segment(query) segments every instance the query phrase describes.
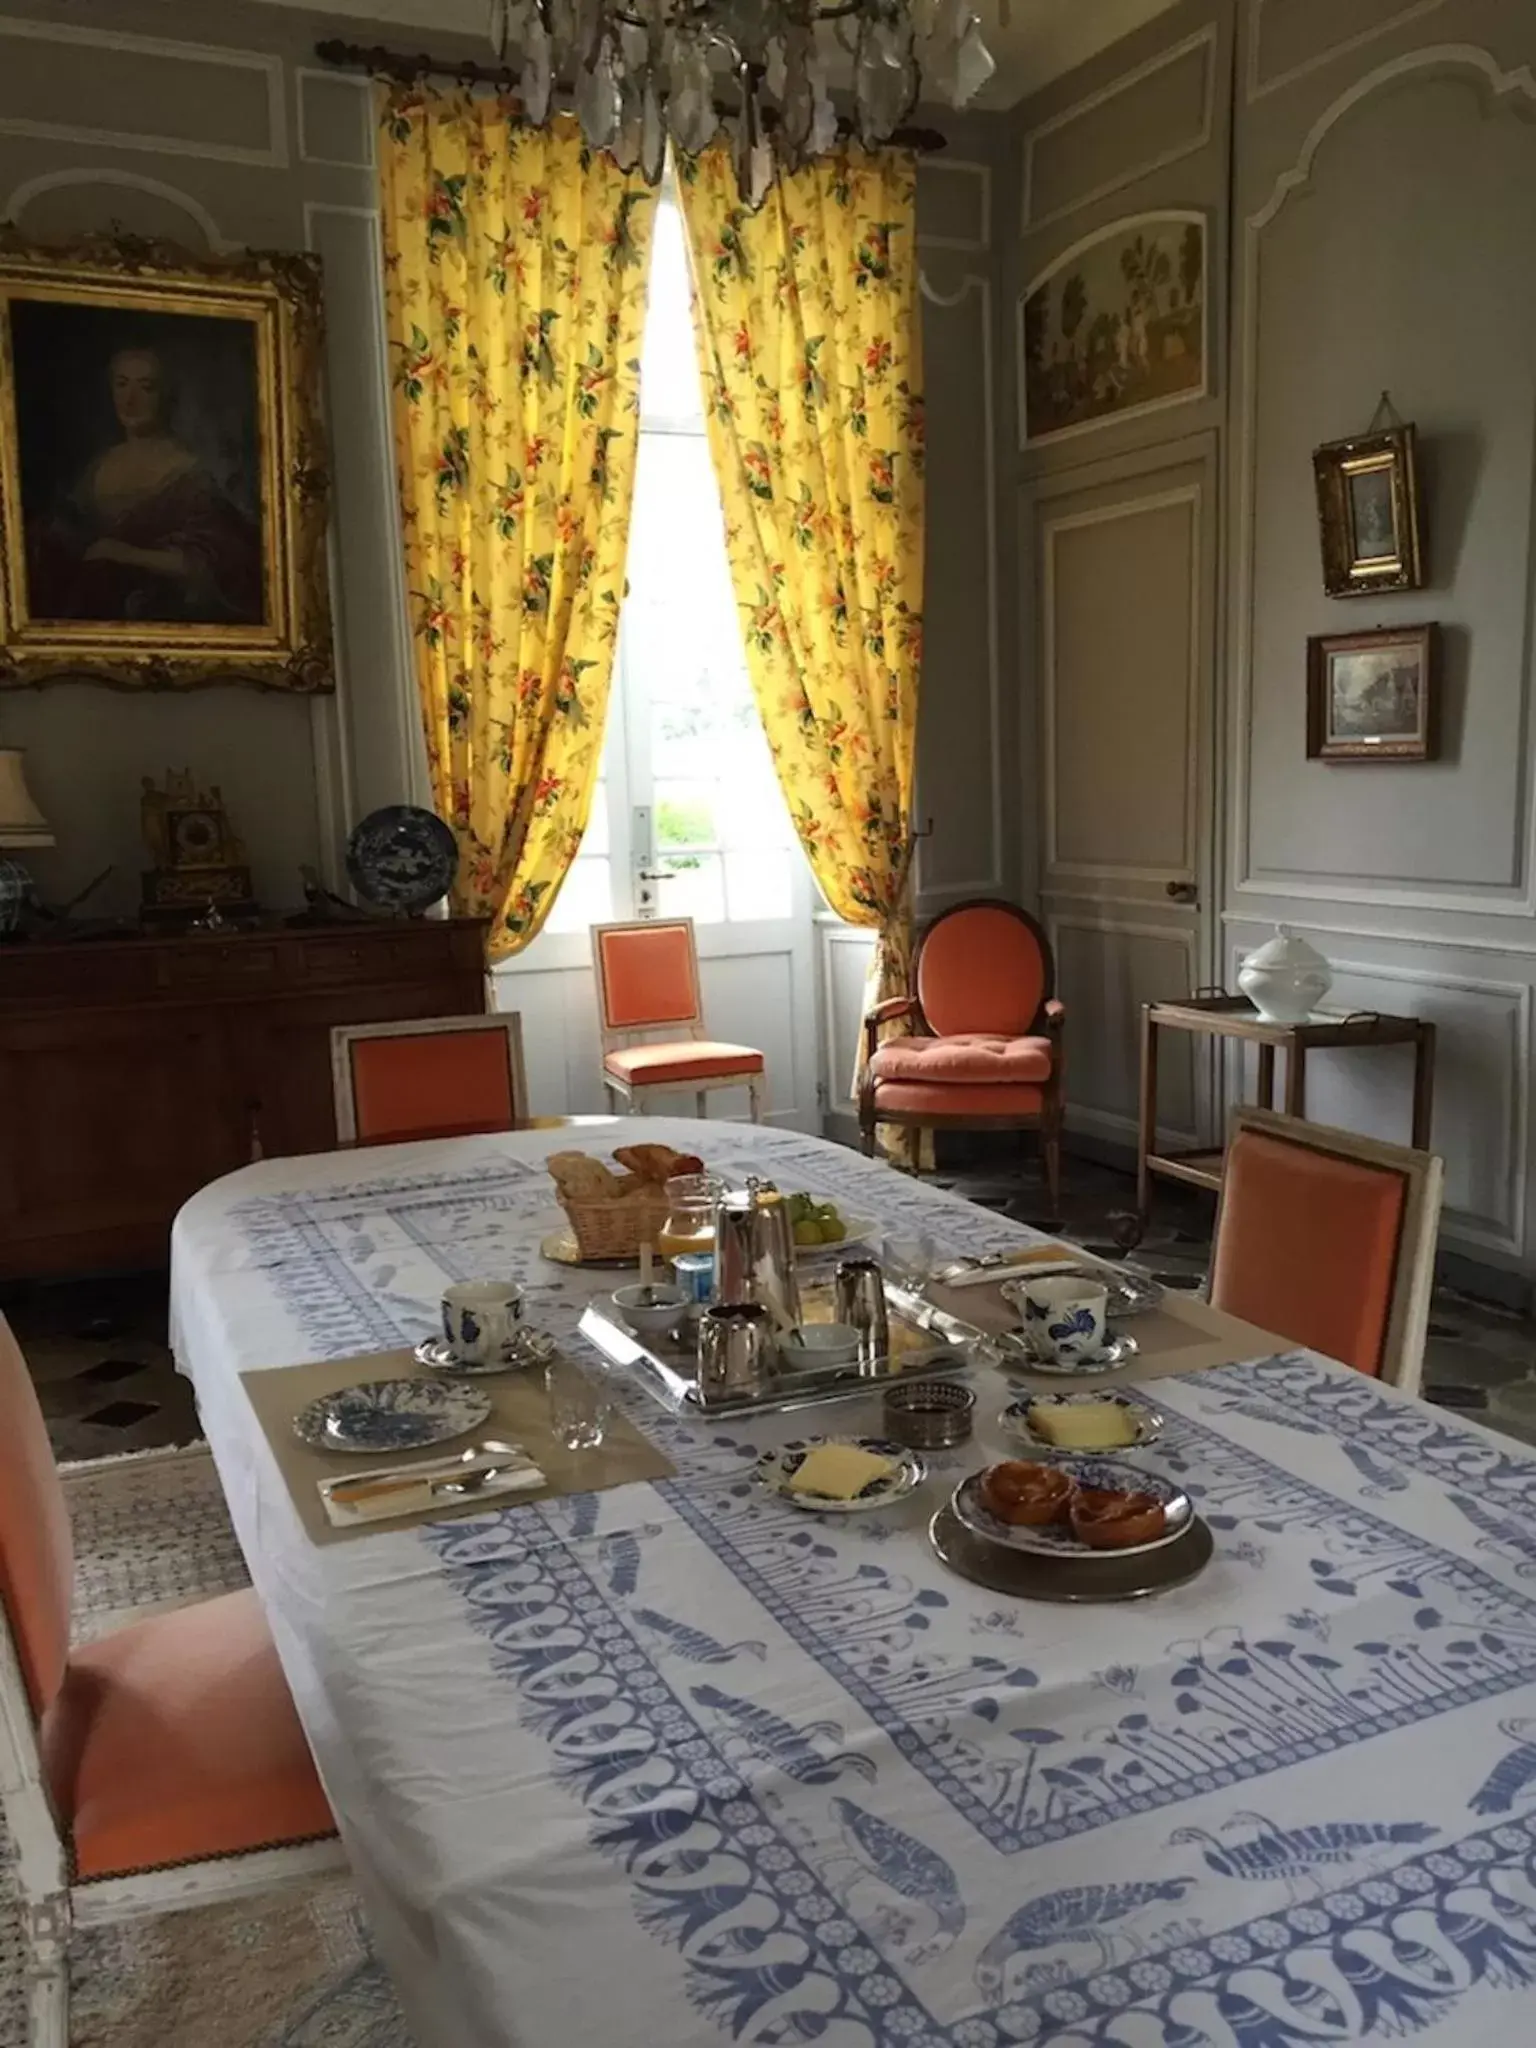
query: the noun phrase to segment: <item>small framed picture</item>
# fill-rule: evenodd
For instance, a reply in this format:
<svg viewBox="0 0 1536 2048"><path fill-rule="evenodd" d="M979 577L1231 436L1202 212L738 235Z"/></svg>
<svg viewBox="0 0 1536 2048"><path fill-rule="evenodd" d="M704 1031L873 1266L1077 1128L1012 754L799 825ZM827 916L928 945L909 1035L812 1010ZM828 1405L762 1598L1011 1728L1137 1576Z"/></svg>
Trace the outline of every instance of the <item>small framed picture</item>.
<svg viewBox="0 0 1536 2048"><path fill-rule="evenodd" d="M1410 423L1382 432L1320 446L1313 455L1318 504L1324 587L1329 596L1349 596L1422 587L1422 571L1415 455L1415 427Z"/></svg>
<svg viewBox="0 0 1536 2048"><path fill-rule="evenodd" d="M1429 760L1437 759L1439 743L1439 629L1435 623L1340 636L1314 636L1308 640L1307 753L1312 760Z"/></svg>

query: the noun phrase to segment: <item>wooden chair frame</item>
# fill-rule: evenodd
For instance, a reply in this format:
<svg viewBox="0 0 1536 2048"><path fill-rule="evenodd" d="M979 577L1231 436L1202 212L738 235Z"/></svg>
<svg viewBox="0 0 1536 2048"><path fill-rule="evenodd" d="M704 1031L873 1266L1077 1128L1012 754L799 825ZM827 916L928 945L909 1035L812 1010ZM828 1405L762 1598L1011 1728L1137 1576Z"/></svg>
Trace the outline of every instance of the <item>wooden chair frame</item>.
<svg viewBox="0 0 1536 2048"><path fill-rule="evenodd" d="M68 1842L54 1812L44 1778L29 1699L8 1618L0 1608L0 1804L12 1844L17 1895L25 1947L30 2048L70 2048L68 1950L72 1928L100 1926L238 1900L348 1867L337 1835L117 1877L78 1882L71 1880Z"/></svg>
<svg viewBox="0 0 1536 2048"><path fill-rule="evenodd" d="M689 1083L675 1082L633 1083L608 1071L607 1055L640 1043L674 1040L706 1041L694 922L691 918L666 918L611 922L589 927L603 1061L602 1080L609 1093L627 1105L627 1114L639 1114L651 1097L672 1093L693 1085L698 1116L707 1116L709 1092L745 1087L748 1092L751 1122L761 1122L761 1094L767 1068L756 1074L723 1075ZM606 980L602 964L601 941L606 934L681 929L687 934L692 1007L690 1015L653 1026L635 1027L617 1026L610 1020Z"/></svg>
<svg viewBox="0 0 1536 2048"><path fill-rule="evenodd" d="M1065 1112L1065 1007L1055 998L1056 966L1049 938L1040 922L1020 906L1001 898L971 898L948 907L920 928L914 948L911 993L879 1002L864 1018L864 1065L859 1094L859 1118L865 1155L873 1156L878 1122L919 1129L1037 1130L1053 1214L1060 1210L1060 1144ZM1040 1004L1026 1034L1045 1036L1051 1044L1051 1076L1042 1086L1041 1109L1023 1115L941 1114L875 1110L875 1084L869 1071L884 1025L906 1016L914 1020L915 1036L935 1036L925 1017L916 991L922 950L935 930L952 916L982 908L1006 912L1029 930L1039 947L1045 974ZM963 1098L963 1087L956 1085L955 1095Z"/></svg>
<svg viewBox="0 0 1536 2048"><path fill-rule="evenodd" d="M516 1127L528 1119L528 1098L519 1012L485 1012L463 1016L393 1020L378 1023L337 1025L331 1029L331 1057L335 1116L339 1146L346 1147L358 1145L351 1047L360 1041L392 1037L423 1037L474 1031L501 1030L506 1038L510 1090Z"/></svg>
<svg viewBox="0 0 1536 2048"><path fill-rule="evenodd" d="M1406 1185L1379 1380L1409 1394L1420 1392L1434 1274L1434 1257L1443 1192L1444 1163L1440 1156L1251 1105L1236 1105L1230 1113L1227 1138L1228 1149L1242 1131L1253 1131L1319 1154L1400 1174ZM1225 1176L1218 1198L1212 1241L1212 1270L1214 1274L1226 1199Z"/></svg>

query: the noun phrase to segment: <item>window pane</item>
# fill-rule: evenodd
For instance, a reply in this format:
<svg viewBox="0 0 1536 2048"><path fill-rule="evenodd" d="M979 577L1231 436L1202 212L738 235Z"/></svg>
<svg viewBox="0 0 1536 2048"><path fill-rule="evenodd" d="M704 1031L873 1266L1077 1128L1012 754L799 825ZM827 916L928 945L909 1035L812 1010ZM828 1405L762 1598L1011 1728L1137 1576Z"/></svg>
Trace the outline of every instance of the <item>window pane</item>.
<svg viewBox="0 0 1536 2048"><path fill-rule="evenodd" d="M588 822L581 844L580 857L606 858L610 850L608 795L605 781L600 779L594 791Z"/></svg>
<svg viewBox="0 0 1536 2048"><path fill-rule="evenodd" d="M658 779L655 784L655 843L660 848L714 844L717 839L713 785Z"/></svg>
<svg viewBox="0 0 1536 2048"><path fill-rule="evenodd" d="M724 886L720 856L715 854L668 856L658 859L658 867L671 871L668 879L659 885L661 915L675 917L690 917L699 922L721 922L725 916Z"/></svg>
<svg viewBox="0 0 1536 2048"><path fill-rule="evenodd" d="M547 932L584 932L590 924L611 921L614 916L609 862L605 859L578 858L571 867L544 927Z"/></svg>
<svg viewBox="0 0 1536 2048"><path fill-rule="evenodd" d="M664 191L656 213L646 321L642 347L642 420L664 418L670 423L687 422L703 428L702 396L696 361L685 228L674 197Z"/></svg>
<svg viewBox="0 0 1536 2048"><path fill-rule="evenodd" d="M791 855L785 850L760 849L749 854L726 854L724 861L729 916L732 921L785 918L792 914Z"/></svg>

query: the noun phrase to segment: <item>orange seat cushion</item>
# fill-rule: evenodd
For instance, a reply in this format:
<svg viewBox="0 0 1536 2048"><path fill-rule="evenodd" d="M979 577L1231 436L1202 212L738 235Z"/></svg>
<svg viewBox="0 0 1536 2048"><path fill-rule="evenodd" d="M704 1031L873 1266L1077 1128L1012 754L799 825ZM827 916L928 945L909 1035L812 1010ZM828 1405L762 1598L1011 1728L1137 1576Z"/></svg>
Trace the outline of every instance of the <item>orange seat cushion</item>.
<svg viewBox="0 0 1536 2048"><path fill-rule="evenodd" d="M982 1034L963 1034L944 1038L899 1036L879 1048L869 1066L876 1080L973 1085L1044 1081L1050 1078L1053 1051L1049 1039L1036 1036L1005 1038Z"/></svg>
<svg viewBox="0 0 1536 2048"><path fill-rule="evenodd" d="M256 1595L248 1589L142 1620L83 1647L72 1655L63 1688L41 1721L39 1737L44 1769L60 1822L72 1840L75 1870L80 1879L103 1878L329 1835L336 1830Z"/></svg>
<svg viewBox="0 0 1536 2048"><path fill-rule="evenodd" d="M356 1039L350 1047L357 1142L378 1144L510 1130L517 1116L511 1073L508 1036L504 1028L489 1024L485 1031L455 1031Z"/></svg>
<svg viewBox="0 0 1536 2048"><path fill-rule="evenodd" d="M964 907L938 919L923 939L917 966L917 991L928 1026L936 1035L987 1034L1011 1040L1030 1031L1047 991L1047 965L1037 935L1021 918L1002 907L980 904Z"/></svg>
<svg viewBox="0 0 1536 2048"><path fill-rule="evenodd" d="M634 1085L659 1085L667 1083L691 1083L724 1076L750 1076L764 1071L764 1055L755 1049L723 1042L687 1040L673 1043L649 1044L611 1051L605 1058L606 1070Z"/></svg>
<svg viewBox="0 0 1536 2048"><path fill-rule="evenodd" d="M876 1082L874 1098L876 1118L884 1114L931 1114L937 1117L1009 1117L1036 1118L1041 1114L1045 1090L1036 1084L959 1084L897 1082Z"/></svg>
<svg viewBox="0 0 1536 2048"><path fill-rule="evenodd" d="M1405 1178L1391 1169L1331 1156L1260 1131L1241 1131L1228 1151L1210 1294L1214 1306L1373 1376L1380 1374L1390 1314L1407 1190Z"/></svg>

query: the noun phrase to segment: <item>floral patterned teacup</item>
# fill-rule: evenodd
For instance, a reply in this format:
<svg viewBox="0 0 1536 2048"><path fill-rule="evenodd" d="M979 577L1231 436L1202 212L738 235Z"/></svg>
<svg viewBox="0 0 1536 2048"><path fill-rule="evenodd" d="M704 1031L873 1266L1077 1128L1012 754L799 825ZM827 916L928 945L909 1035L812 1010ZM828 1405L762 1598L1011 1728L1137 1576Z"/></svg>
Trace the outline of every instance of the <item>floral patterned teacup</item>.
<svg viewBox="0 0 1536 2048"><path fill-rule="evenodd" d="M442 1330L449 1350L455 1359L468 1364L491 1365L507 1359L515 1342L522 1313L523 1289L515 1283L475 1282L449 1285L442 1299Z"/></svg>
<svg viewBox="0 0 1536 2048"><path fill-rule="evenodd" d="M1008 1286L1005 1293L1021 1313L1026 1341L1033 1354L1042 1360L1069 1363L1101 1351L1107 1340L1107 1288L1076 1275L1057 1275L1022 1279Z"/></svg>

